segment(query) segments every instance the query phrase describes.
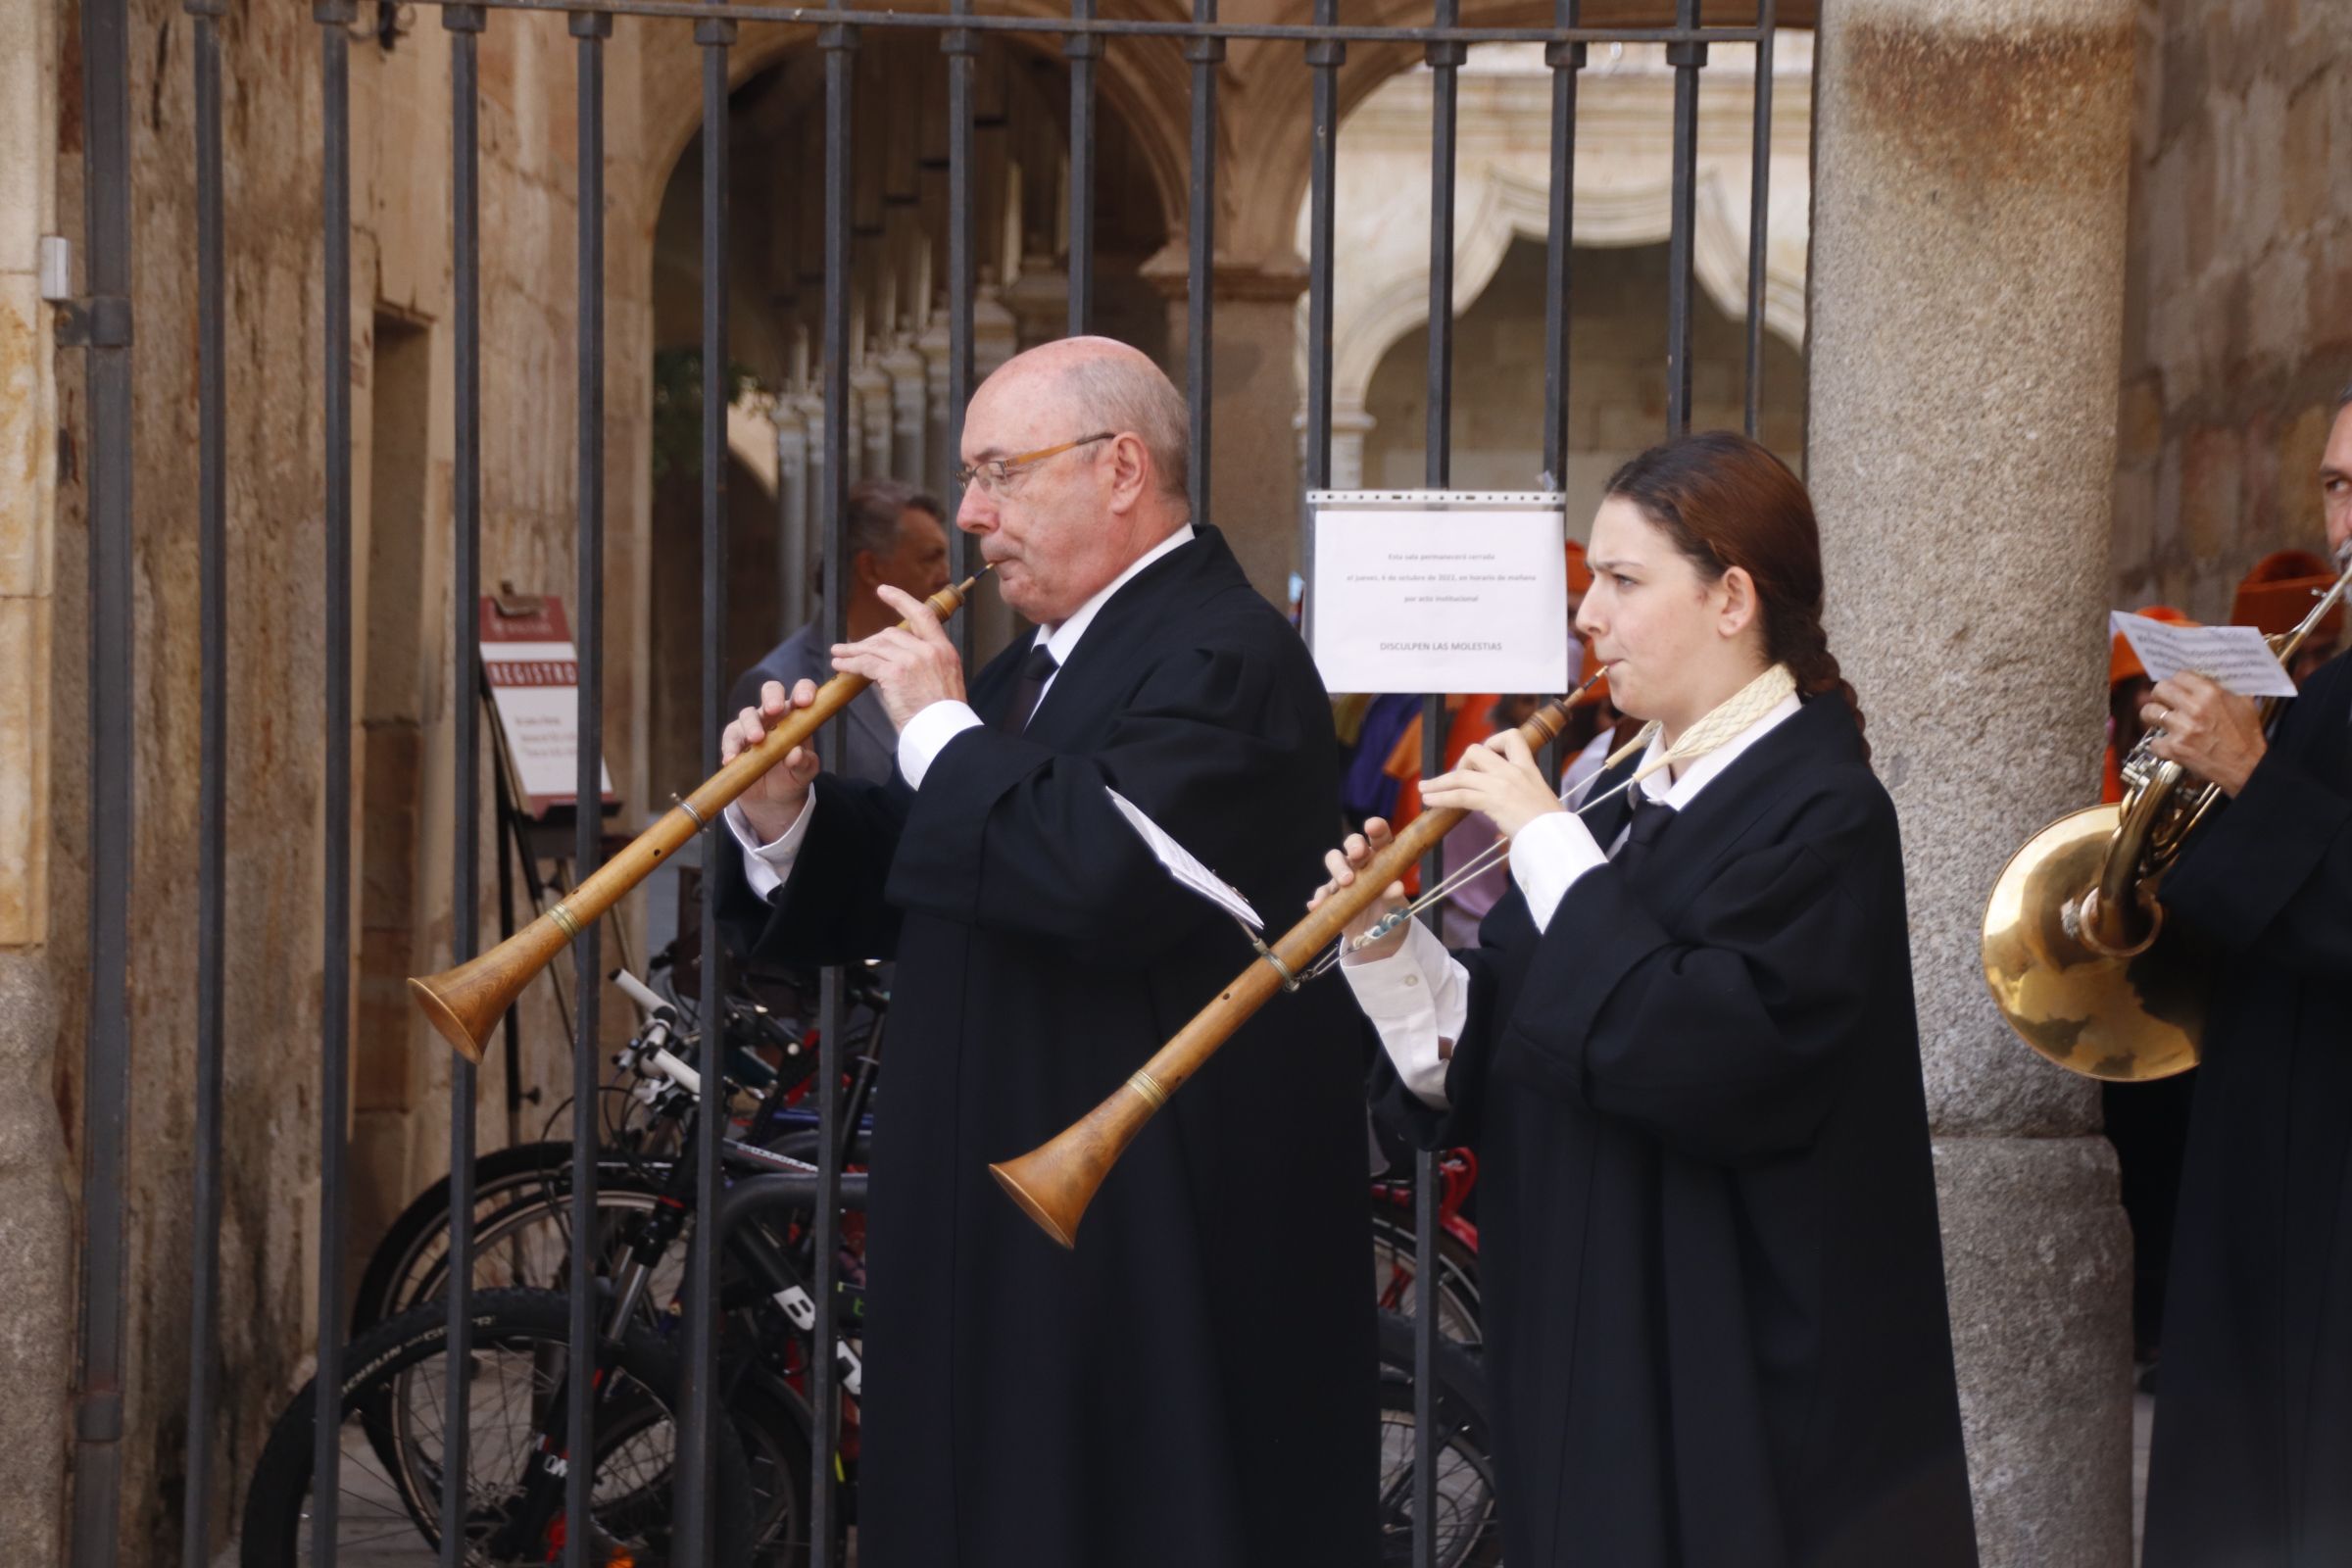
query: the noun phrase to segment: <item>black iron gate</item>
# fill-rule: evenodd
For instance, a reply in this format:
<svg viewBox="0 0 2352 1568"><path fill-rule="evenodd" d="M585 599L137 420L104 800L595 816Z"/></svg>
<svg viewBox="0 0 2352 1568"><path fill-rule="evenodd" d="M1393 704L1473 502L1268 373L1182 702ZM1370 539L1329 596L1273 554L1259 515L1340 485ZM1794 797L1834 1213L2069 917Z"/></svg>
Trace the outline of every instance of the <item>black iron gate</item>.
<svg viewBox="0 0 2352 1568"><path fill-rule="evenodd" d="M823 602L844 636L843 522L849 449L852 61L867 29L935 33L948 60L948 449L959 451L962 410L973 389L974 62L983 34L1005 31L1057 40L1069 70L1068 330L1087 331L1095 303L1095 111L1099 61L1119 40L1176 39L1192 74L1187 383L1195 434L1190 477L1198 514L1211 516L1211 392L1217 76L1227 44L1239 38L1298 44L1311 85L1305 489L1330 486L1338 76L1350 42L1420 45L1433 74L1427 484L1449 483L1456 74L1473 44L1540 41L1553 77L1543 459L1546 473L1565 474L1576 98L1589 44L1661 43L1674 73L1673 210L1666 321L1668 431L1689 421L1698 79L1713 42L1757 49L1746 340L1746 427L1758 420L1774 0L1758 0L1752 25L1702 27L1697 0L1671 0L1671 24L1588 28L1575 0L1556 0L1550 26L1463 26L1460 0L1436 0L1428 26L1342 24L1338 0L1314 0L1312 24L1231 24L1196 0L1190 22L1106 18L1072 0L1068 18L726 6L697 0L437 0L452 64L455 429L453 961L476 949L481 434L478 45L505 12L560 12L577 43L577 541L579 801L600 796L605 472L603 197L605 50L614 15L668 19L703 51L703 732L714 757L730 671L724 663L728 52L744 20L815 26L824 89ZM118 1559L125 1227L122 1131L130 1097L126 1000L131 768L130 257L127 0L82 0L89 368L92 838L84 1232L72 1561L108 1568ZM200 474L202 795L199 845L195 1235L183 1563L203 1568L220 1523L209 1517L216 1423L228 746L221 26L234 0L193 0ZM361 0L315 0L323 124L321 242L327 281L321 391L326 693L316 1561L330 1562L342 1333L350 1010L352 605L349 53ZM843 991L837 972L822 995L814 1345L833 1344ZM594 1231L601 946L595 928L575 943L572 1217L574 1236ZM714 1501L709 1462L713 1364L710 1335L695 1335L682 1430L686 1561L706 1561ZM1416 1430L1432 1432L1437 1186L1429 1155L1417 1179ZM474 1068L460 1060L451 1078L451 1213L472 1213ZM810 1537L833 1563L833 1451L812 1443ZM453 1351L466 1344L471 1274L466 1226L454 1227L448 1331ZM594 1336L595 1256L572 1249L571 1342ZM810 1400L819 1434L840 1420L836 1369L827 1353L809 1358ZM689 1301L710 1302L716 1279L715 1224L699 1229L689 1263ZM1433 1562L1434 1464L1420 1465L1412 1513L1416 1563ZM569 1560L586 1562L589 1465L569 1468ZM588 1356L572 1356L570 1452L589 1452ZM466 1503L463 1487L444 1487L443 1562L457 1564ZM699 1139L701 1213L718 1215L717 1140ZM595 811L579 811L576 872L599 863ZM464 1474L466 1422L453 1422L445 1472ZM465 1354L450 1354L449 1409L463 1409ZM1425 710L1429 765L1444 741L1437 698ZM952 571L967 573L966 539L952 530ZM705 929L714 929L715 879L705 878ZM705 854L728 850L722 828L706 829Z"/></svg>

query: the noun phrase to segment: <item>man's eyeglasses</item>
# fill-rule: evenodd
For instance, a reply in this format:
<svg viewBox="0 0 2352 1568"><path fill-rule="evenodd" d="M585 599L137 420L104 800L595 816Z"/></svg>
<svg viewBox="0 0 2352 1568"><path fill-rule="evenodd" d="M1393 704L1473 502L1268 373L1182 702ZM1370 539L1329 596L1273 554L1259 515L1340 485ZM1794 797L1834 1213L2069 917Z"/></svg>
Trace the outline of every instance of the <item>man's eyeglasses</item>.
<svg viewBox="0 0 2352 1568"><path fill-rule="evenodd" d="M1020 473L1055 456L1100 441L1115 438L1116 432L1105 431L1085 436L1054 446L975 464L960 465L953 473L958 489L977 484L986 495L999 495Z"/></svg>

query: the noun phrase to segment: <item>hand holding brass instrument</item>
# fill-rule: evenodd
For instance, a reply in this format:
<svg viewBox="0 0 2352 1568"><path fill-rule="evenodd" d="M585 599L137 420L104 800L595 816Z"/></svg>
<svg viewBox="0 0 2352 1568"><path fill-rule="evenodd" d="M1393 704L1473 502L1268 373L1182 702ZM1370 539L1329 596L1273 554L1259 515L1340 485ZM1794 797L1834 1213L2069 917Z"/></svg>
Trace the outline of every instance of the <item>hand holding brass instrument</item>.
<svg viewBox="0 0 2352 1568"><path fill-rule="evenodd" d="M1356 915L1369 906L1468 813L1459 808L1427 809L1406 826L1358 872L1352 885L1338 889L1252 963L1094 1111L1028 1154L989 1168L1014 1202L1054 1240L1070 1249L1083 1212L1120 1155L1157 1110L1239 1028L1276 994L1295 987ZM1565 701L1552 701L1518 729L1532 752L1559 736L1569 715Z"/></svg>
<svg viewBox="0 0 2352 1568"><path fill-rule="evenodd" d="M462 1054L478 1063L489 1033L525 985L584 929L595 921L756 782L870 684L864 676L842 672L818 688L811 706L783 715L759 743L743 752L529 925L478 956L438 974L407 981L414 998L440 1034ZM981 572L943 589L926 600L927 607L943 621L965 603Z"/></svg>

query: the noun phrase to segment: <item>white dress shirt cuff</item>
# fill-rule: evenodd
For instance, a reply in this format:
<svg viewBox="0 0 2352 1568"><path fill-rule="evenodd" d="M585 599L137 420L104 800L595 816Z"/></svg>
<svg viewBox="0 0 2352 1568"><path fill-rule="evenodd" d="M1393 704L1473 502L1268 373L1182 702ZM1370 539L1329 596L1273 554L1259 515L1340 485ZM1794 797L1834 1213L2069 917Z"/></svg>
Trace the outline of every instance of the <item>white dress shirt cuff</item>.
<svg viewBox="0 0 2352 1568"><path fill-rule="evenodd" d="M798 851L806 836L815 801L813 791L793 823L773 842L762 844L737 802L728 806L721 814L742 849L747 877L753 892L764 901L789 878Z"/></svg>
<svg viewBox="0 0 2352 1568"><path fill-rule="evenodd" d="M1420 1100L1435 1108L1446 1107L1446 1081L1448 1063L1441 1052L1441 1041L1458 1041L1466 1023L1468 973L1425 924L1411 921L1405 943L1395 955L1374 960L1343 962L1342 969L1360 1007L1375 1027L1400 1080Z"/></svg>
<svg viewBox="0 0 2352 1568"><path fill-rule="evenodd" d="M899 768L910 788L919 790L926 771L946 745L964 730L981 726L983 721L967 704L959 700L943 700L927 706L912 716L900 734L897 753Z"/></svg>
<svg viewBox="0 0 2352 1568"><path fill-rule="evenodd" d="M1542 814L1521 827L1511 842L1510 868L1537 927L1543 932L1571 886L1586 872L1606 862L1606 857L1581 818L1571 811Z"/></svg>

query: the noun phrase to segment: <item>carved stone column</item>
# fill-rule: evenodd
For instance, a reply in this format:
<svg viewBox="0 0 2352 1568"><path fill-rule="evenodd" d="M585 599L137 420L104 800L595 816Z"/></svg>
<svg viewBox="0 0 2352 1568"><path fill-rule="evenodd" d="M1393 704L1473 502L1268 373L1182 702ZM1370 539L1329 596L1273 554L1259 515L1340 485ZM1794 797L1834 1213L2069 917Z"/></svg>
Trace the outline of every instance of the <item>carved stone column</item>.
<svg viewBox="0 0 2352 1568"><path fill-rule="evenodd" d="M809 438L796 397L779 397L771 415L776 430L780 541L778 589L781 620L795 627L807 623L814 598L809 575L814 546L808 527Z"/></svg>
<svg viewBox="0 0 2352 1568"><path fill-rule="evenodd" d="M926 448L928 435L927 395L927 365L911 334L905 334L881 364L889 378L894 422L893 474L904 481L920 486L926 486Z"/></svg>
<svg viewBox="0 0 2352 1568"><path fill-rule="evenodd" d="M892 379L877 354L869 351L851 376L852 400L859 409L862 458L860 477L876 477L892 475L892 440L894 424Z"/></svg>

